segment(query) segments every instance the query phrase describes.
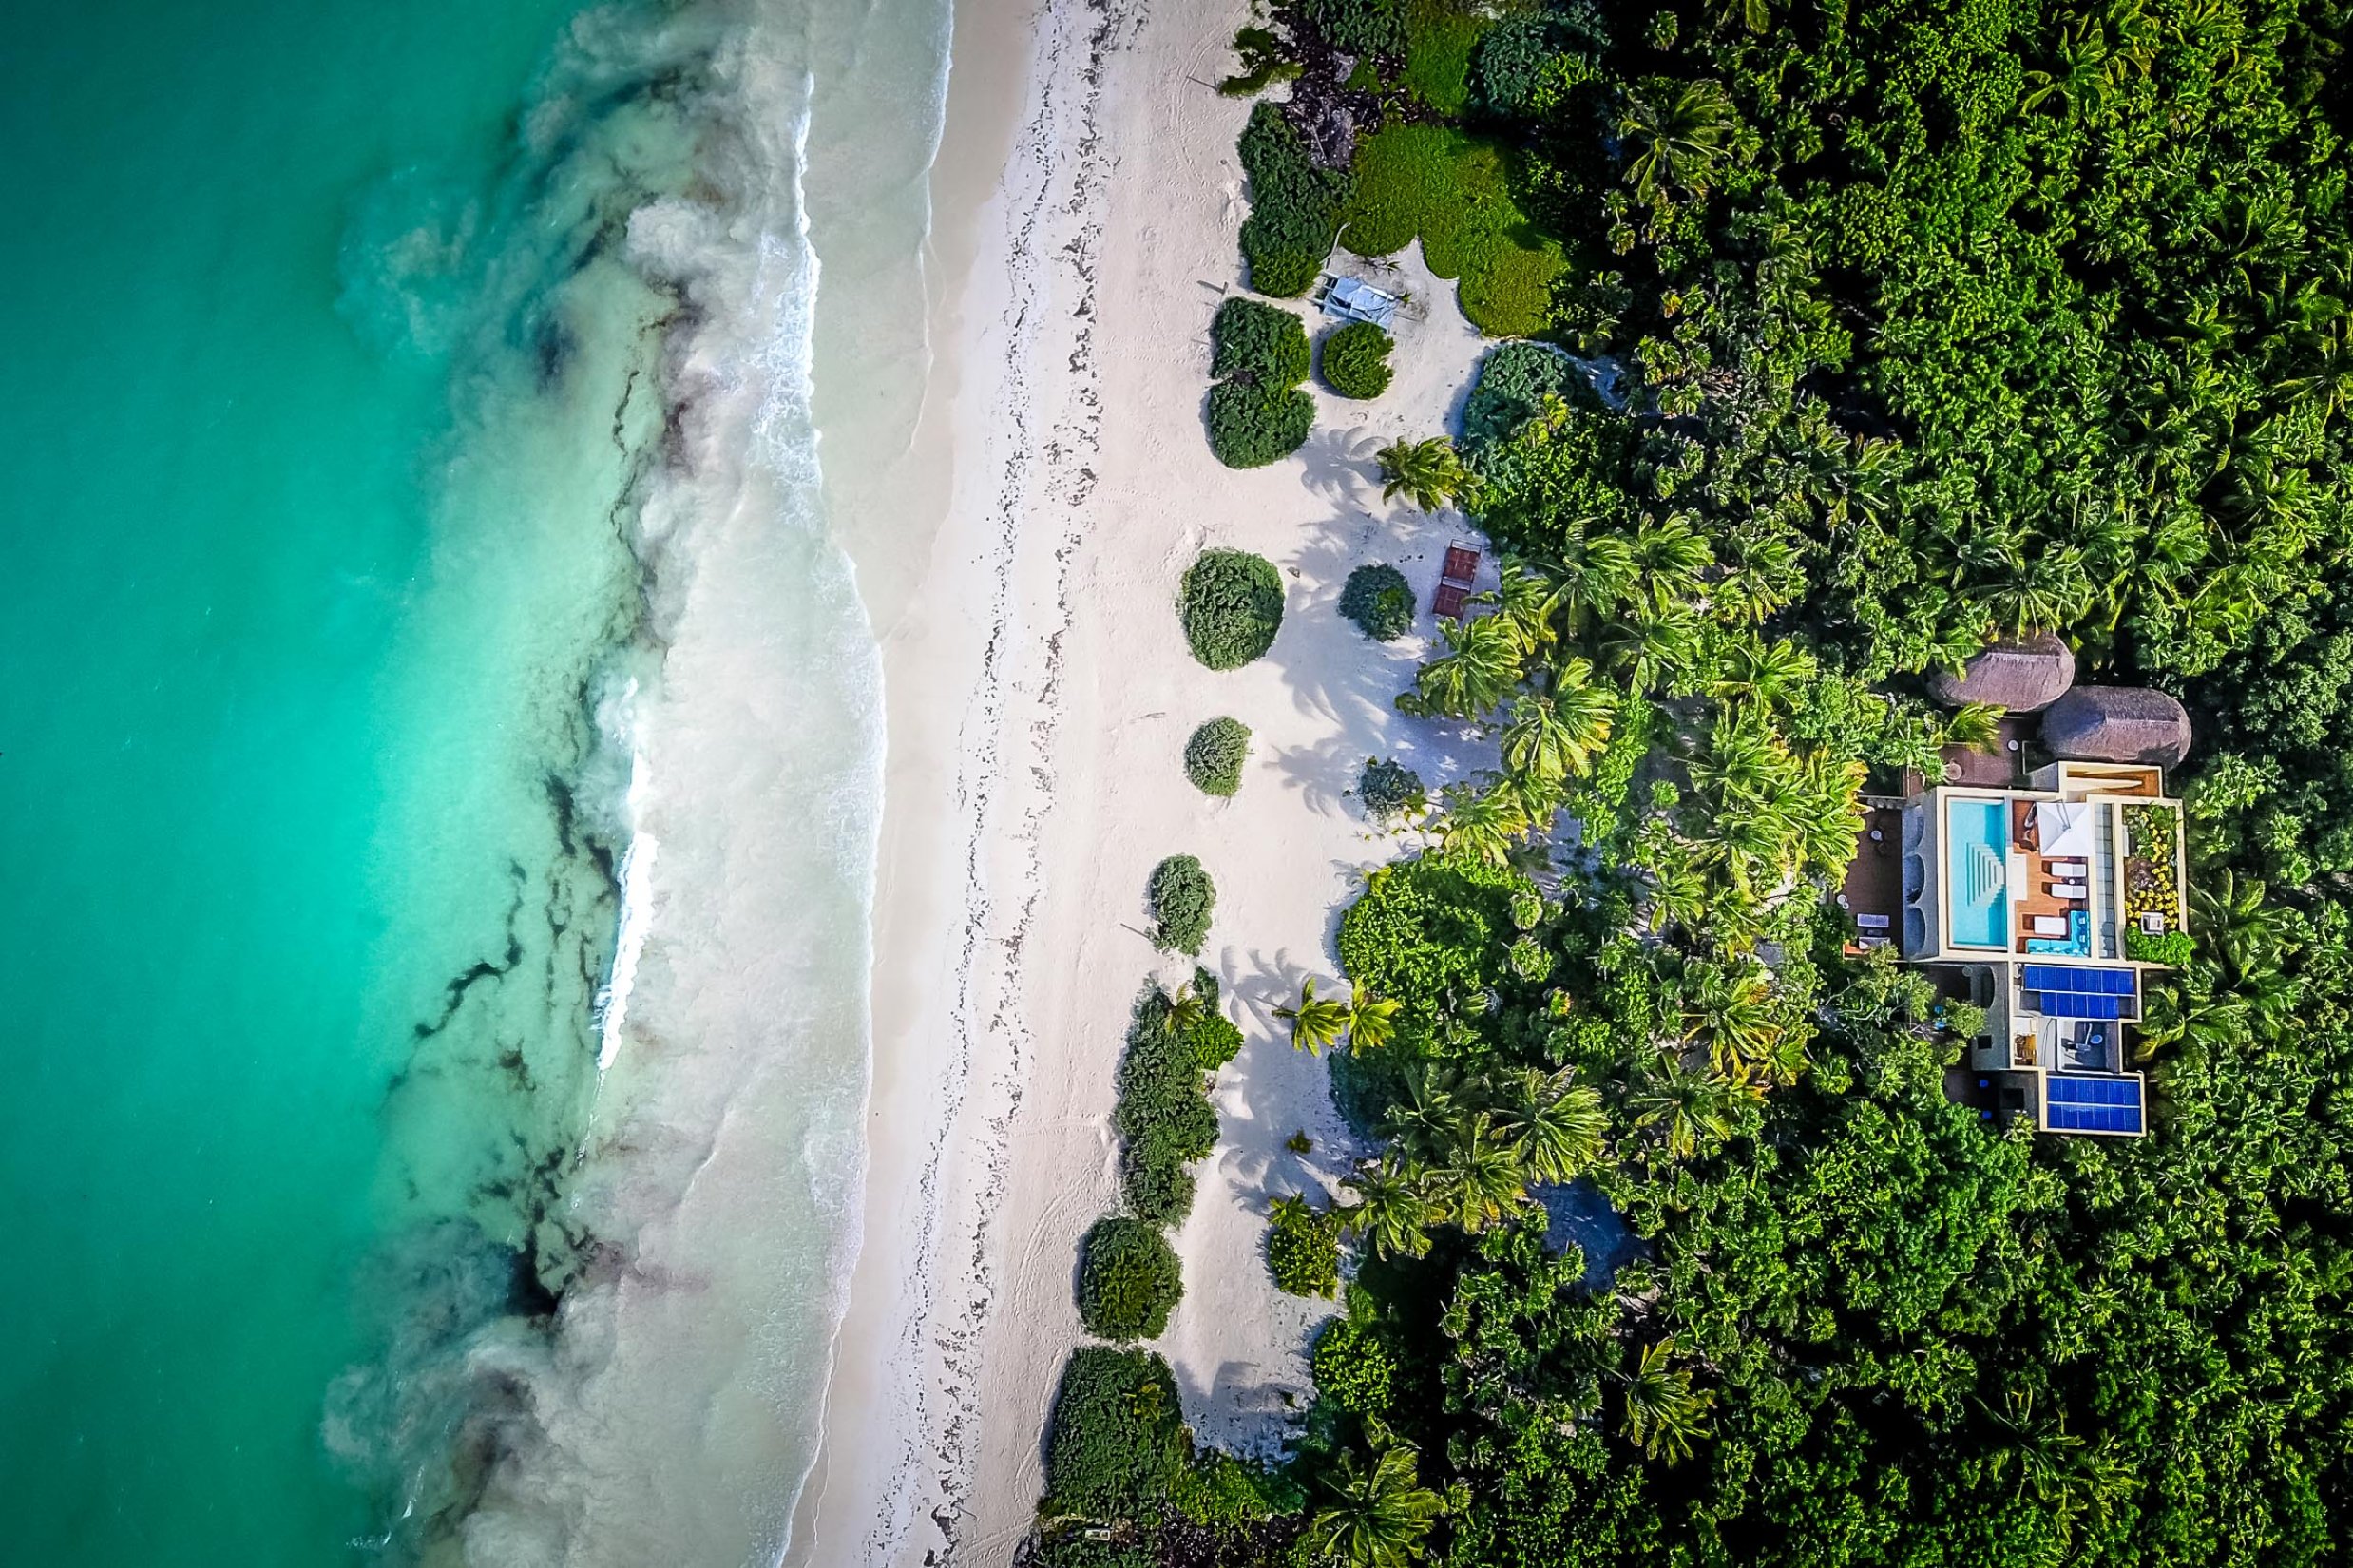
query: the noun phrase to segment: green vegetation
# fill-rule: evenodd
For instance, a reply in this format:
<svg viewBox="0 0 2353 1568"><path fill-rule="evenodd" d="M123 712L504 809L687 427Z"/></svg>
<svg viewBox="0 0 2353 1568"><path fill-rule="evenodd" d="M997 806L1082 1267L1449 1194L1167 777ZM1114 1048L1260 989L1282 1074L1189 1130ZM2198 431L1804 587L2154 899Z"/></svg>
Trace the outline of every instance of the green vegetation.
<svg viewBox="0 0 2353 1568"><path fill-rule="evenodd" d="M1463 412L1463 450L1476 459L1547 408L1549 399L1581 400L1585 383L1564 354L1541 343L1515 342L1501 344L1486 355Z"/></svg>
<svg viewBox="0 0 2353 1568"><path fill-rule="evenodd" d="M1368 638L1381 641L1394 641L1411 630L1414 619L1414 601L1410 585L1401 572L1391 565L1382 564L1358 566L1347 579L1337 606L1342 616L1355 624Z"/></svg>
<svg viewBox="0 0 2353 1568"><path fill-rule="evenodd" d="M1229 96L1252 96L1273 85L1295 78L1301 72L1298 64L1284 57L1281 40L1267 29L1246 26L1237 30L1233 45L1240 67L1235 74L1220 79L1217 90Z"/></svg>
<svg viewBox="0 0 2353 1568"><path fill-rule="evenodd" d="M1179 1260L1157 1227L1137 1218L1110 1215L1099 1219L1084 1238L1078 1296L1081 1321L1088 1331L1101 1338L1117 1340L1155 1339L1165 1329L1169 1313L1182 1294Z"/></svg>
<svg viewBox="0 0 2353 1568"><path fill-rule="evenodd" d="M1420 239L1425 259L1438 277L1456 279L1463 315L1491 336L1525 336L1545 331L1551 315L1553 284L1565 266L1560 245L1550 239L1528 240L1535 231L1513 197L1509 152L1490 141L1445 126L1400 123L1386 126L1359 143L1350 195L1340 212L1340 242L1360 257L1387 257Z"/></svg>
<svg viewBox="0 0 2353 1568"><path fill-rule="evenodd" d="M1271 464L1303 445L1313 422L1313 400L1298 387L1310 374L1310 350L1299 318L1292 312L1240 296L1225 299L1213 320L1213 373L1219 377L1207 394L1207 431L1214 453L1230 468L1248 468Z"/></svg>
<svg viewBox="0 0 2353 1568"><path fill-rule="evenodd" d="M1190 647L1197 660L1212 670L1231 670L1253 661L1271 648L1282 621L1284 594L1280 577L1274 566L1261 556L1227 549L1206 549L1184 573L1178 608Z"/></svg>
<svg viewBox="0 0 2353 1568"><path fill-rule="evenodd" d="M1376 398L1389 387L1394 373L1388 358L1395 343L1385 330L1369 322L1349 322L1324 337L1320 353L1320 368L1325 382L1337 393L1354 399Z"/></svg>
<svg viewBox="0 0 2353 1568"><path fill-rule="evenodd" d="M1149 886L1149 898L1155 920L1155 944L1166 949L1197 953L1208 933L1215 900L1215 885L1196 856L1181 854L1165 858L1153 871Z"/></svg>
<svg viewBox="0 0 2353 1568"><path fill-rule="evenodd" d="M1384 484L1384 500L1403 494L1421 510L1433 511L1463 496L1468 489L1472 479L1450 441L1441 436L1415 441L1393 441L1377 453Z"/></svg>
<svg viewBox="0 0 2353 1568"><path fill-rule="evenodd" d="M1491 356L1457 447L1400 443L1387 477L1418 505L1460 504L1502 557L1499 588L1420 671L1400 708L1493 739L1497 764L1441 793L1435 848L1372 872L1339 927L1349 1001L1305 992L1288 1012L1300 1043L1325 1050L1342 1109L1371 1144L1329 1216L1351 1255L1346 1322L1320 1341L1288 1510L1215 1545L1122 1515L1162 1560L1442 1562L1448 1568L2328 1566L2341 1560L2353 1477L2353 794L2348 420L2353 420L2353 91L2346 10L2333 0L2156 0L2098 8L1892 0L1875 9L1507 7L1470 50L1464 105L1411 4L1331 3L1278 10L1272 26L1302 68L1291 109L1259 108L1332 155L1339 29L1394 29L1349 67L1366 86L1351 168L1318 186L1368 251L1420 238L1461 268L1465 309L1493 331L1500 275L1520 332L1575 348L1609 404L1528 349ZM2130 1041L2152 1085L2148 1138L2056 1138L1985 1119L1944 1089L1981 1017L1881 955L1848 958L1828 892L1854 850L1857 793L1983 723L1925 709L1919 676L2035 629L2065 634L2090 679L2165 686L2197 712L2189 875L2128 851L2140 913L2188 898L2188 931L2125 938L2163 961ZM1543 1205L1568 1181L1590 1182L1632 1234L1605 1259L1563 1242ZM1395 1004L1384 1043L1338 1048L1359 995Z"/></svg>
<svg viewBox="0 0 2353 1568"><path fill-rule="evenodd" d="M1268 1264L1278 1288L1294 1295L1330 1297L1339 1289L1338 1224L1331 1214L1317 1210L1304 1198L1296 1195L1277 1200L1272 1208L1268 1244Z"/></svg>
<svg viewBox="0 0 2353 1568"><path fill-rule="evenodd" d="M1196 1187L1189 1166L1209 1154L1218 1138L1218 1119L1207 1097L1208 1078L1239 1048L1240 1032L1220 1015L1215 979L1197 969L1194 984L1174 999L1153 989L1139 1004L1132 1020L1120 1068L1113 1125L1121 1139L1120 1169L1123 1195L1132 1213L1154 1227L1179 1224L1190 1210Z"/></svg>
<svg viewBox="0 0 2353 1568"><path fill-rule="evenodd" d="M1224 299L1212 320L1212 375L1220 378L1240 376L1261 386L1290 388L1303 383L1310 373L1310 351L1302 322L1295 312L1236 295Z"/></svg>
<svg viewBox="0 0 2353 1568"><path fill-rule="evenodd" d="M1268 466L1298 449L1305 442L1313 423L1313 400L1298 388L1271 388L1237 379L1214 383L1208 393L1206 415L1208 436L1214 454L1230 468L1248 468Z"/></svg>
<svg viewBox="0 0 2353 1568"><path fill-rule="evenodd" d="M1192 1439L1182 1425L1178 1393L1166 1363L1151 1352L1084 1346L1073 1352L1059 1385L1050 1420L1043 1514L1103 1520L1142 1517L1166 1504L1191 1469L1194 1458Z"/></svg>
<svg viewBox="0 0 2353 1568"><path fill-rule="evenodd" d="M1443 115L1458 115L1469 105L1472 53L1492 22L1467 0L1412 0L1406 7L1406 56L1401 83L1413 101Z"/></svg>
<svg viewBox="0 0 2353 1568"><path fill-rule="evenodd" d="M1307 294L1330 252L1349 185L1347 174L1315 166L1298 131L1276 105L1263 102L1256 106L1239 141L1239 156L1247 177L1252 209L1240 231L1240 245L1248 266L1250 286L1263 295L1291 298Z"/></svg>
<svg viewBox="0 0 2353 1568"><path fill-rule="evenodd" d="M1222 717L1204 723L1189 737L1184 754L1185 770L1191 782L1205 794L1227 798L1236 793L1252 737L1249 728L1231 717Z"/></svg>
<svg viewBox="0 0 2353 1568"><path fill-rule="evenodd" d="M1418 815L1427 808L1426 788L1417 773L1391 759L1368 758L1360 773L1356 793L1368 816L1379 823Z"/></svg>

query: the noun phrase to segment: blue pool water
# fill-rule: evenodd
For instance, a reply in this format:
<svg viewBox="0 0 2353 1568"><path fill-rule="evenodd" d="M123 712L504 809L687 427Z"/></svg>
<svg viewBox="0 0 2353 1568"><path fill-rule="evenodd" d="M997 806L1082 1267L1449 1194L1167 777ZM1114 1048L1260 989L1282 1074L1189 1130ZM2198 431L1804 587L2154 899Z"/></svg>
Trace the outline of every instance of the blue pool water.
<svg viewBox="0 0 2353 1568"><path fill-rule="evenodd" d="M1948 942L1951 946L1999 948L2007 947L2007 901L2006 871L2008 837L2003 804L1998 801L1958 800L1947 802L1943 872L1949 919Z"/></svg>

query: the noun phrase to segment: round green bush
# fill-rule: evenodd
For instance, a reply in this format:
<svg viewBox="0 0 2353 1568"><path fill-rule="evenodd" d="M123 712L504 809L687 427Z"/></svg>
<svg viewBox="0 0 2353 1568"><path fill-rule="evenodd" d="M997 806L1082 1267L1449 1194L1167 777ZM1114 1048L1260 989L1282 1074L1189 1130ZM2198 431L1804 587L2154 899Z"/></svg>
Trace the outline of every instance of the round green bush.
<svg viewBox="0 0 2353 1568"><path fill-rule="evenodd" d="M1180 1261L1158 1229L1139 1219L1107 1215L1098 1221L1085 1236L1078 1296L1082 1323L1089 1332L1109 1340L1152 1339L1164 1332L1170 1311L1182 1294Z"/></svg>
<svg viewBox="0 0 2353 1568"><path fill-rule="evenodd" d="M1368 322L1350 322L1327 336L1322 343L1321 365L1324 381L1337 393L1356 400L1378 397L1390 385L1394 372L1388 360L1394 340L1380 327Z"/></svg>
<svg viewBox="0 0 2353 1568"><path fill-rule="evenodd" d="M1132 1143L1122 1152L1120 1171L1122 1192L1130 1208L1140 1218L1153 1225L1170 1227L1181 1224L1189 1214L1196 1192L1194 1175L1172 1149L1154 1143Z"/></svg>
<svg viewBox="0 0 2353 1568"><path fill-rule="evenodd" d="M1335 1217L1316 1210L1303 1198L1290 1197L1275 1202L1268 1242L1268 1261L1276 1285L1286 1292L1306 1296L1333 1296L1338 1290L1338 1229Z"/></svg>
<svg viewBox="0 0 2353 1568"><path fill-rule="evenodd" d="M1215 1072L1237 1056L1245 1038L1238 1026L1221 1015L1213 1014L1206 1017L1188 1033L1188 1042L1192 1047L1196 1064L1205 1072Z"/></svg>
<svg viewBox="0 0 2353 1568"><path fill-rule="evenodd" d="M1043 1512L1054 1515L1084 1515L1099 1519L1143 1518L1166 1509L1172 1489L1193 1466L1194 1453L1172 1372L1163 1359L1150 1352L1087 1345L1073 1351L1060 1382L1049 1422Z"/></svg>
<svg viewBox="0 0 2353 1568"><path fill-rule="evenodd" d="M1419 813L1427 806L1425 787L1416 773L1393 760L1368 758L1358 780L1357 794L1368 815L1382 822L1405 814Z"/></svg>
<svg viewBox="0 0 2353 1568"><path fill-rule="evenodd" d="M1263 655L1273 642L1283 617L1283 587L1277 568L1262 557L1227 548L1205 550L1187 570L1182 581L1179 610L1188 641L1196 660L1213 671L1239 668Z"/></svg>
<svg viewBox="0 0 2353 1568"><path fill-rule="evenodd" d="M1214 453L1226 467L1240 469L1268 466L1300 448L1305 442L1313 423L1313 400L1297 387L1264 387L1238 378L1216 382L1210 388L1207 405L1208 438Z"/></svg>
<svg viewBox="0 0 2353 1568"><path fill-rule="evenodd" d="M1327 1326L1314 1342L1311 1364L1314 1384L1320 1394L1342 1409L1359 1415L1384 1415L1390 1406L1396 1364L1370 1326L1337 1319Z"/></svg>
<svg viewBox="0 0 2353 1568"><path fill-rule="evenodd" d="M1190 779L1202 793L1215 796L1231 796L1236 793L1252 733L1236 719L1223 716L1200 726L1189 739L1185 751L1185 769Z"/></svg>
<svg viewBox="0 0 2353 1568"><path fill-rule="evenodd" d="M1339 602L1339 611L1371 640L1391 641L1410 631L1414 619L1414 599L1409 583L1396 567L1384 564L1359 566L1348 577Z"/></svg>
<svg viewBox="0 0 2353 1568"><path fill-rule="evenodd" d="M1241 296L1226 297L1214 316L1211 331L1213 353L1212 374L1215 378L1242 377L1267 388L1294 387L1308 379L1310 358L1310 347L1300 317L1291 311Z"/></svg>
<svg viewBox="0 0 2353 1568"><path fill-rule="evenodd" d="M1156 924L1156 944L1165 949L1197 953L1206 938L1215 906L1215 892L1214 883L1196 856L1179 854L1165 858L1153 871L1148 891Z"/></svg>

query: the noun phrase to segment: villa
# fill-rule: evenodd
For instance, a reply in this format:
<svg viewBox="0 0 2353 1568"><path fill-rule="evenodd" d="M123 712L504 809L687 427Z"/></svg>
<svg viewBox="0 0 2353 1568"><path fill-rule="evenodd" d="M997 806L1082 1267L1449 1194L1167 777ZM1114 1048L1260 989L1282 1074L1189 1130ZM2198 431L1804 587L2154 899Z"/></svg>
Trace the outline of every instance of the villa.
<svg viewBox="0 0 2353 1568"><path fill-rule="evenodd" d="M1942 967L1986 1014L1985 1030L1972 1042L1970 1063L1996 1110L2029 1114L2045 1132L2137 1136L2147 1131L2146 1081L2128 1065L2127 1035L2141 1016L2143 979L2186 927L2183 813L2153 765L2062 760L2037 769L2021 786L1952 785L1924 789L1903 801L1877 801L1845 895L1865 947L1896 943L1904 962Z"/></svg>

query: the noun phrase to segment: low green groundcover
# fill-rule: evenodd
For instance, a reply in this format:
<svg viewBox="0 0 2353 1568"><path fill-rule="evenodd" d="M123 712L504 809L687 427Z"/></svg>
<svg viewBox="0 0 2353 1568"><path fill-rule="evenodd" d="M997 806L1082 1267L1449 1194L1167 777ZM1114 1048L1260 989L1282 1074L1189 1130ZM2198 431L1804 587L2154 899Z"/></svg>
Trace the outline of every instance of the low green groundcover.
<svg viewBox="0 0 2353 1568"><path fill-rule="evenodd" d="M1183 576L1179 604L1180 616L1192 652L1202 664L1215 671L1238 668L1264 655L1274 640L1283 617L1283 586L1275 566L1261 556L1229 549L1204 550Z"/></svg>
<svg viewBox="0 0 2353 1568"><path fill-rule="evenodd" d="M1447 126L1396 123L1359 142L1352 189L1342 210L1343 242L1349 250L1366 257L1390 256L1420 238L1425 261L1436 276L1459 279L1458 296L1465 316L1489 335L1518 337L1539 335L1549 322L1553 283L1565 262L1556 240L1524 241L1532 227L1510 193L1505 152L1496 145Z"/></svg>
<svg viewBox="0 0 2353 1568"><path fill-rule="evenodd" d="M1368 399L1379 396L1391 383L1393 372L1389 359L1394 340L1380 327L1368 322L1351 322L1337 329L1322 341L1321 368L1324 380L1335 392L1353 399Z"/></svg>
<svg viewBox="0 0 2353 1568"><path fill-rule="evenodd" d="M1414 618L1414 601L1409 583L1398 569L1383 563L1359 566L1349 576L1339 602L1339 612L1371 639L1383 641L1393 641L1410 631Z"/></svg>
<svg viewBox="0 0 2353 1568"><path fill-rule="evenodd" d="M1312 427L1314 411L1312 398L1298 387L1269 387L1237 378L1214 383L1209 390L1206 410L1208 439L1214 454L1228 468L1245 469L1268 466L1302 447Z"/></svg>
<svg viewBox="0 0 2353 1568"><path fill-rule="evenodd" d="M1084 1238L1078 1298L1081 1320L1088 1332L1109 1340L1153 1339L1165 1330L1170 1311L1182 1294L1181 1264L1160 1230L1131 1216L1106 1215L1096 1223Z"/></svg>
<svg viewBox="0 0 2353 1568"><path fill-rule="evenodd" d="M1179 854L1166 858L1157 867L1150 879L1149 895L1157 927L1155 940L1161 948L1197 954L1207 935L1216 897L1214 883L1196 856Z"/></svg>
<svg viewBox="0 0 2353 1568"><path fill-rule="evenodd" d="M1185 766L1189 779L1203 793L1215 796L1231 796L1236 793L1251 739L1249 728L1231 717L1220 717L1202 725L1192 735L1185 749Z"/></svg>

